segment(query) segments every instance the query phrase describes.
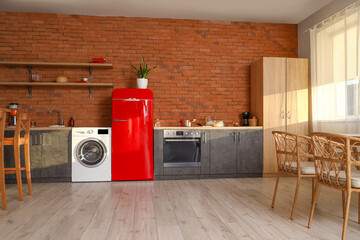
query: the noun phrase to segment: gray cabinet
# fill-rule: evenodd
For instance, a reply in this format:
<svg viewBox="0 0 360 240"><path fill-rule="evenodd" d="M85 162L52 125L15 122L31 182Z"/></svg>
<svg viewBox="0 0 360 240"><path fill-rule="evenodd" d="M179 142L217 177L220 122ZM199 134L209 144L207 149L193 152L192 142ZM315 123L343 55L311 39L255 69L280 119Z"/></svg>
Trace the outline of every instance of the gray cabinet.
<svg viewBox="0 0 360 240"><path fill-rule="evenodd" d="M30 161L32 181L37 182L62 181L71 181L71 130L65 129L63 130L31 130L30 135ZM13 154L13 146L5 146L5 166L9 167L14 165ZM9 182L14 182L11 180L15 180L15 175L11 174L6 176ZM5 136L10 137L14 135L14 131L6 131ZM23 162L23 148L21 148L21 157ZM22 177L25 178L25 174L24 172Z"/></svg>
<svg viewBox="0 0 360 240"><path fill-rule="evenodd" d="M240 174L240 176L261 176L263 168L262 142L262 130L252 129L244 129L240 130L212 130L210 136L210 174Z"/></svg>
<svg viewBox="0 0 360 240"><path fill-rule="evenodd" d="M211 130L209 142L210 144L210 174L216 174L237 173L237 150L236 131L232 130Z"/></svg>
<svg viewBox="0 0 360 240"><path fill-rule="evenodd" d="M262 146L263 142L263 132L261 128L255 129L227 129L207 129L201 130L201 167L168 167L164 168L163 156L164 130L158 129L154 129L154 171L155 179L170 179L216 177L261 177L263 168L263 150Z"/></svg>
<svg viewBox="0 0 360 240"><path fill-rule="evenodd" d="M262 176L263 168L263 130L249 130L239 130L237 134L238 134L238 162L237 160L238 166L238 173L243 174L247 176Z"/></svg>

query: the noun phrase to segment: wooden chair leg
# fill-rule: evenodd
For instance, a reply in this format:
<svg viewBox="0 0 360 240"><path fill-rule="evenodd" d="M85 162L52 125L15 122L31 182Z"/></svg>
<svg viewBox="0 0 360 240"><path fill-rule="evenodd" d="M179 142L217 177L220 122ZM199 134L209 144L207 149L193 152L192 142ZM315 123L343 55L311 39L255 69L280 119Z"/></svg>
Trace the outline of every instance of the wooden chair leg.
<svg viewBox="0 0 360 240"><path fill-rule="evenodd" d="M351 195L351 191L348 191L347 194L346 204L345 209L345 213L343 226L342 239L343 240L347 239L346 238L346 234L347 226L349 211Z"/></svg>
<svg viewBox="0 0 360 240"><path fill-rule="evenodd" d="M6 194L5 181L4 164L4 155L3 148L0 148L0 186L1 194L2 204L2 208L3 210L7 210Z"/></svg>
<svg viewBox="0 0 360 240"><path fill-rule="evenodd" d="M31 178L30 161L30 153L29 144L24 144L24 150L25 160L25 164L27 180L28 187L29 193L29 195L32 195L32 187Z"/></svg>
<svg viewBox="0 0 360 240"><path fill-rule="evenodd" d="M274 191L272 203L271 207L274 208L276 197L278 187L280 175L280 172L278 172L277 177L276 183Z"/></svg>
<svg viewBox="0 0 360 240"><path fill-rule="evenodd" d="M319 193L319 189L318 189L320 186L318 181L316 181L315 190L316 195L314 199L313 199L310 215L309 217L308 228L312 227L311 226L311 224L314 212L315 206Z"/></svg>
<svg viewBox="0 0 360 240"><path fill-rule="evenodd" d="M342 190L342 201L343 215L343 220L345 216L345 190Z"/></svg>
<svg viewBox="0 0 360 240"><path fill-rule="evenodd" d="M295 211L296 203L298 195L298 194L300 183L301 178L299 177L297 177L297 183L295 193L293 204L292 210L290 218L292 220L294 219L294 215Z"/></svg>
<svg viewBox="0 0 360 240"><path fill-rule="evenodd" d="M315 188L314 192L315 190L315 204L317 204L319 199L320 189L321 189L321 185L319 183L318 188L318 189ZM317 180L316 181L317 183ZM315 184L316 186L316 183Z"/></svg>
<svg viewBox="0 0 360 240"><path fill-rule="evenodd" d="M20 152L20 146L15 144L14 145L14 153L15 169L17 181L18 190L19 196L19 200L22 201L23 199L22 182L21 175Z"/></svg>
<svg viewBox="0 0 360 240"><path fill-rule="evenodd" d="M313 201L316 194L315 193L315 180L316 179L312 178L312 193L311 204L312 202Z"/></svg>

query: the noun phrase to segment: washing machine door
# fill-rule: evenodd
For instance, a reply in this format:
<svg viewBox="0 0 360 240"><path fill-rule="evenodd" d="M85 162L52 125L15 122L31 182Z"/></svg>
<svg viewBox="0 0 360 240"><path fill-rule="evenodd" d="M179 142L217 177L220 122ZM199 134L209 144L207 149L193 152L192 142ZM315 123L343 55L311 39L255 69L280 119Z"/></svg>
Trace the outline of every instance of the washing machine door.
<svg viewBox="0 0 360 240"><path fill-rule="evenodd" d="M106 158L107 150L104 143L100 140L95 138L89 138L82 141L78 144L76 149L75 152L75 156L78 162L84 166L87 167L96 167L102 164Z"/></svg>

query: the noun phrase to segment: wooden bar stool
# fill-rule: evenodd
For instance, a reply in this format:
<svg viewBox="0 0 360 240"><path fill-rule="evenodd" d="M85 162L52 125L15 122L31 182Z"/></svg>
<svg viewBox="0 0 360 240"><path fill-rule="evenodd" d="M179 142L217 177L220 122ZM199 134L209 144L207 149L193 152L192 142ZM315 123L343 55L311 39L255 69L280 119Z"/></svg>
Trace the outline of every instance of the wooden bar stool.
<svg viewBox="0 0 360 240"><path fill-rule="evenodd" d="M2 209L5 210L7 209L6 196L5 187L5 183L4 164L4 131L5 127L6 113L5 111L0 109L0 185L2 204Z"/></svg>
<svg viewBox="0 0 360 240"><path fill-rule="evenodd" d="M15 133L13 138L4 138L4 145L14 145L14 154L15 168L4 168L4 174L16 174L17 183L19 195L19 200L22 201L23 199L22 184L21 171L25 170L26 172L27 181L28 185L29 195L32 195L31 179L30 164L30 125L30 113L17 113L17 121L15 129ZM24 144L25 167L21 167L20 154L20 146ZM21 132L24 131L24 135L25 136L21 137Z"/></svg>

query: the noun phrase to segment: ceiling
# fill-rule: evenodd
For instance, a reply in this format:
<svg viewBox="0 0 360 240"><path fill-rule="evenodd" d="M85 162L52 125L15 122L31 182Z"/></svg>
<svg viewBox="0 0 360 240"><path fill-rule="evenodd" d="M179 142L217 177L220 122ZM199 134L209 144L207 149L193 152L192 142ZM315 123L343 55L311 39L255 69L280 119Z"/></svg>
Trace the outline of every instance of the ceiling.
<svg viewBox="0 0 360 240"><path fill-rule="evenodd" d="M21 12L51 13L81 15L104 16L146 17L155 18L194 19L207 20L236 21L278 23L284 23L297 24L309 16L334 0L0 0L0 11Z"/></svg>

